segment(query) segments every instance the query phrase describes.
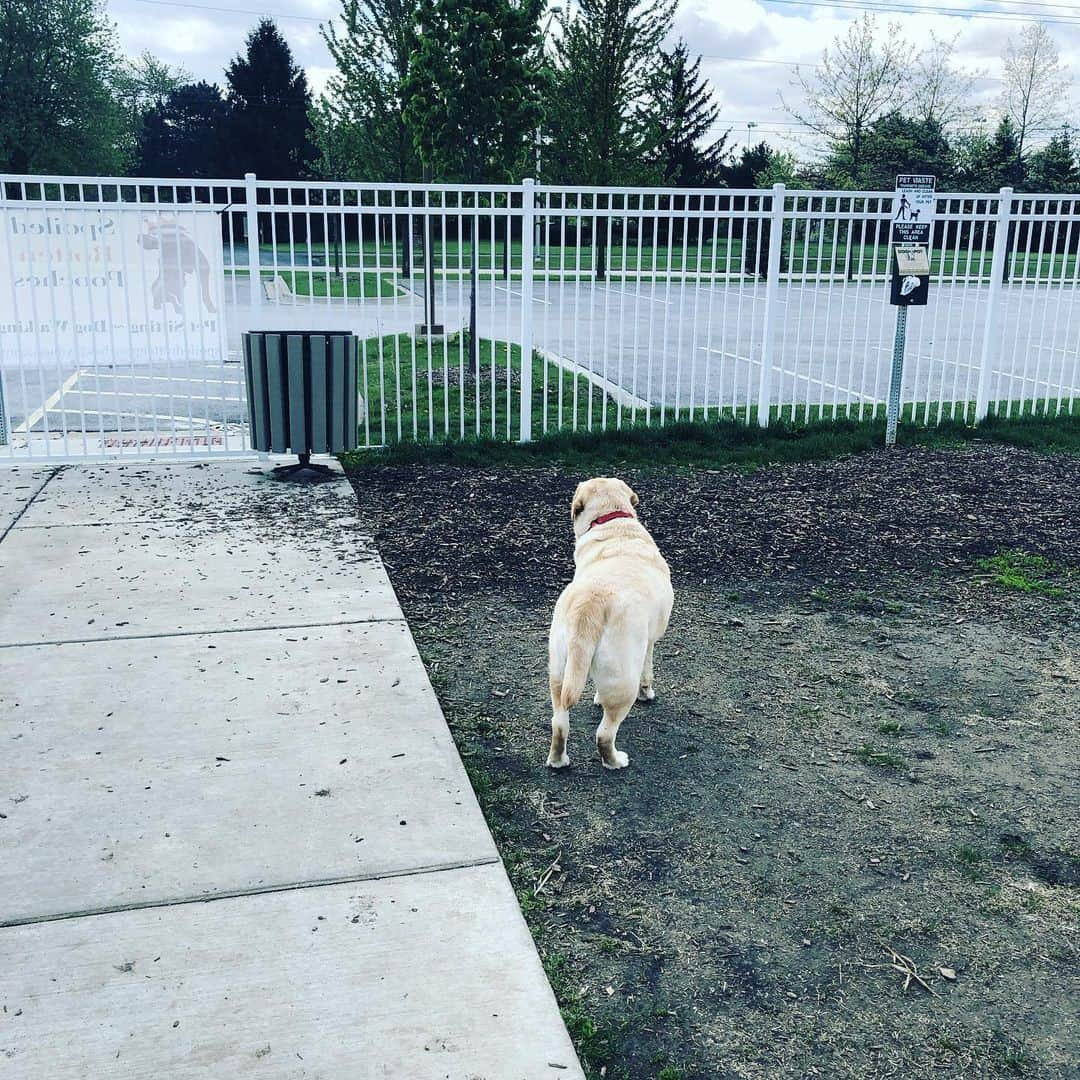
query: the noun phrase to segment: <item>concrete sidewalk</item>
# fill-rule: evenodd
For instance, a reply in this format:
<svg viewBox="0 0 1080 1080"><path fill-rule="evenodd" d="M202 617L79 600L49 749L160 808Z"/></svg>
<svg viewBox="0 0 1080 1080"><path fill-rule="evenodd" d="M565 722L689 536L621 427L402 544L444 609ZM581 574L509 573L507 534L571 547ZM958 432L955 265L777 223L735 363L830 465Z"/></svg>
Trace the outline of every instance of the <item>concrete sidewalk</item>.
<svg viewBox="0 0 1080 1080"><path fill-rule="evenodd" d="M134 464L0 470L0 1063L11 1080L99 1077L277 1077L527 1080L583 1076L513 893L376 550L355 519L353 493L344 479L312 488L280 483L249 461L208 464Z"/></svg>

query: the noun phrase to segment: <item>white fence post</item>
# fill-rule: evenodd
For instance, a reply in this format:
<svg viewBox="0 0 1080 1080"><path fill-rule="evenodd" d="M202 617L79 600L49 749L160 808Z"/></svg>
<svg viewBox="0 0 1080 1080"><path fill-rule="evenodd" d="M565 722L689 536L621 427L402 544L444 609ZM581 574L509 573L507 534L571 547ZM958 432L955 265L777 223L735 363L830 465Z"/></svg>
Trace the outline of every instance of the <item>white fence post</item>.
<svg viewBox="0 0 1080 1080"><path fill-rule="evenodd" d="M975 419L976 423L985 419L988 413L989 384L994 362L998 358L1001 290L1005 263L1008 253L1009 229L1013 191L1012 187L1003 187L999 194L999 206L996 221L990 277L990 288L987 300L987 308L977 388Z"/></svg>
<svg viewBox="0 0 1080 1080"><path fill-rule="evenodd" d="M521 306L521 360L520 383L520 442L531 441L532 429L532 409L533 295L533 277L535 200L533 179L527 178L522 181L522 216L521 235L522 257Z"/></svg>
<svg viewBox="0 0 1080 1080"><path fill-rule="evenodd" d="M251 295L251 306L260 307L263 301L260 263L256 174L250 172L245 174L246 222L249 280Z"/></svg>
<svg viewBox="0 0 1080 1080"><path fill-rule="evenodd" d="M785 184L777 182L772 189L772 205L769 230L769 247L761 354L762 366L759 385L757 405L758 424L762 427L768 427L771 401L772 356L777 304L777 298L784 233Z"/></svg>

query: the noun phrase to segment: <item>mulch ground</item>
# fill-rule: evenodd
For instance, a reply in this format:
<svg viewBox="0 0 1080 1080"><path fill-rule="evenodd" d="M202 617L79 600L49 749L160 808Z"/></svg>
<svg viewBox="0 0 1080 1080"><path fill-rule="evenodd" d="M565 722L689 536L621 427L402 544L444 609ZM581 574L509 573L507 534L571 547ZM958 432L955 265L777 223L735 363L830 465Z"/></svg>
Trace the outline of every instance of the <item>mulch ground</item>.
<svg viewBox="0 0 1080 1080"><path fill-rule="evenodd" d="M1080 459L978 444L962 449L908 449L755 471L619 471L641 496L640 514L672 567L677 602L668 635L657 649L658 702L633 710L619 738L632 764L616 777L600 769L590 740L595 714L584 701L572 715L571 770L547 772L546 632L554 599L573 573L569 502L579 476L568 470L379 465L353 476L362 517L375 536L512 879L589 1076L683 1080L729 1077L1072 1077L1080 1054L1074 1004L1080 991L1080 799L1076 777L1080 710ZM1002 550L1038 554L1051 564L1055 596L1008 591L977 565Z"/></svg>
<svg viewBox="0 0 1080 1080"><path fill-rule="evenodd" d="M978 557L1016 548L1066 562L1080 557L1080 459L988 445L959 450L903 449L826 462L767 468L745 475L730 470L688 473L620 471L641 497L640 515L668 559L676 582L700 584L712 579L792 580L801 585L855 585L869 577L951 565L970 566ZM498 585L517 594L558 593L569 576L573 547L568 508L575 484L586 477L559 468L510 470L410 465L375 469L353 478L357 496L402 597L420 604L445 603L459 593Z"/></svg>

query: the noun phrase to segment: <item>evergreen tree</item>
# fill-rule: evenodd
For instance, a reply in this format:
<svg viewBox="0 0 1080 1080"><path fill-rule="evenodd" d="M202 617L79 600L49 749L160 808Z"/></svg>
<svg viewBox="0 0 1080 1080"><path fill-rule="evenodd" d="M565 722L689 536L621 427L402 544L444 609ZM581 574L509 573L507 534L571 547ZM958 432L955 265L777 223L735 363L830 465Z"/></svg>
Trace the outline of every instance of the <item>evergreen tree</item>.
<svg viewBox="0 0 1080 1080"><path fill-rule="evenodd" d="M990 190L996 190L1003 186L1023 187L1026 173L1026 167L1021 155L1020 134L1015 124L1009 116L1004 116L987 144L987 156L986 165L991 186Z"/></svg>
<svg viewBox="0 0 1080 1080"><path fill-rule="evenodd" d="M768 170L776 153L767 142L763 141L753 146L744 147L739 156L722 167L719 176L726 186L736 189L751 189L757 187L757 178Z"/></svg>
<svg viewBox="0 0 1080 1080"><path fill-rule="evenodd" d="M953 153L954 186L959 190L973 192L994 192L1005 186L1023 189L1026 170L1022 161L1018 159L1018 134L1012 120L1005 116L991 135L979 132L958 138Z"/></svg>
<svg viewBox="0 0 1080 1080"><path fill-rule="evenodd" d="M216 178L225 175L229 168L229 158L224 142L227 131L228 111L220 90L216 85L201 82L182 86L174 90L158 105L148 110L144 115L138 142L136 175L160 177L194 177Z"/></svg>
<svg viewBox="0 0 1080 1080"><path fill-rule="evenodd" d="M903 173L931 174L937 177L940 187L949 186L952 176L952 158L951 149L939 121L932 119L919 120L893 111L875 120L864 132L861 151L861 163L857 171L851 158L849 144L841 144L835 147L826 164L825 178L827 186L852 187L863 190L893 190L896 175Z"/></svg>
<svg viewBox="0 0 1080 1080"><path fill-rule="evenodd" d="M430 179L474 183L518 180L531 156L533 133L540 119L538 21L544 0L420 0L405 87L405 121L411 131L415 150ZM471 214L465 220L470 233L471 279L469 344L471 367L479 379L476 299L478 268L476 220Z"/></svg>
<svg viewBox="0 0 1080 1080"><path fill-rule="evenodd" d="M309 136L309 114L311 99L305 73L295 63L290 49L271 19L263 18L248 36L244 55L236 57L227 68L228 96L227 144L230 148L232 171L239 173L253 172L265 179L292 179L307 176L318 153Z"/></svg>
<svg viewBox="0 0 1080 1080"><path fill-rule="evenodd" d="M700 76L701 57L690 63L688 47L681 39L671 53L663 52L653 99L653 114L658 130L657 162L662 183L668 186L711 187L718 186L721 168L728 154L725 148L730 129L715 139L708 138L720 113L707 83Z"/></svg>
<svg viewBox="0 0 1080 1080"><path fill-rule="evenodd" d="M1053 136L1047 146L1029 155L1026 185L1032 192L1047 193L1069 193L1077 191L1080 186L1080 171L1069 128L1065 126Z"/></svg>

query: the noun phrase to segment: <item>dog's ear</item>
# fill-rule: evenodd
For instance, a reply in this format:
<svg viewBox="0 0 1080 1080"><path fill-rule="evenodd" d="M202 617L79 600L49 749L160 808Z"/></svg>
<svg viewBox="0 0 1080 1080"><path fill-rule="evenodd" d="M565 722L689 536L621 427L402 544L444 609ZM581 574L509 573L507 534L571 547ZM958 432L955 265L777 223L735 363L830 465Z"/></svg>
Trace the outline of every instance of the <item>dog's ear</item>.
<svg viewBox="0 0 1080 1080"><path fill-rule="evenodd" d="M585 499L579 487L572 501L571 514L571 522L575 521L578 515L583 512L585 505Z"/></svg>
<svg viewBox="0 0 1080 1080"><path fill-rule="evenodd" d="M629 495L631 504L633 507L637 507L640 501L638 495L632 490L634 489L628 487Z"/></svg>

